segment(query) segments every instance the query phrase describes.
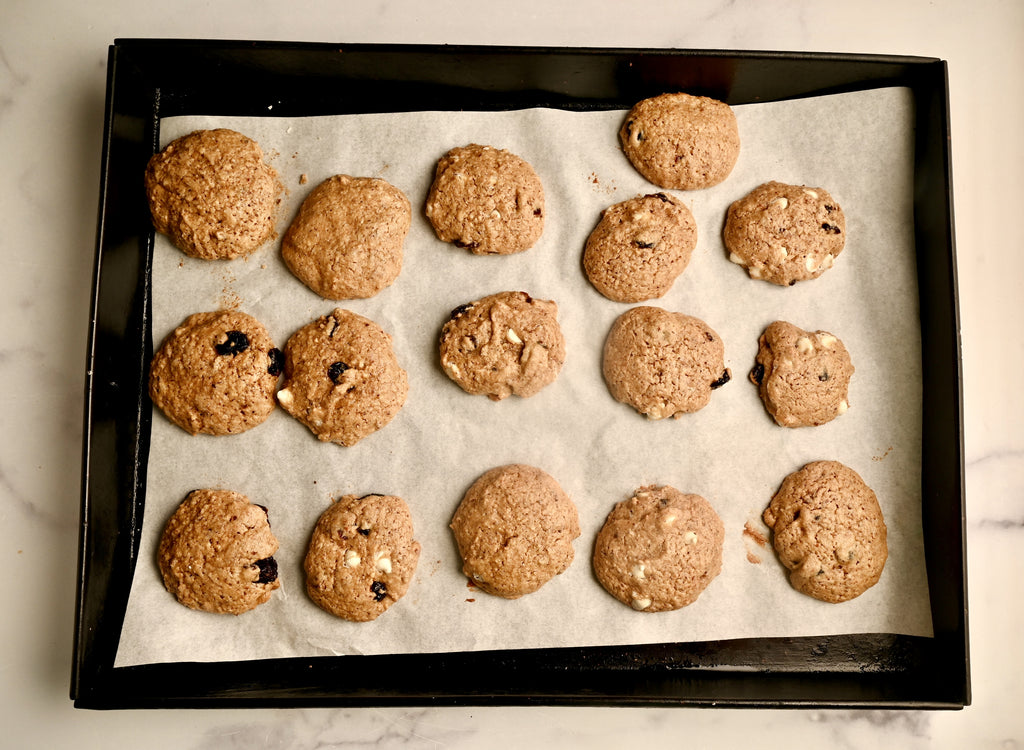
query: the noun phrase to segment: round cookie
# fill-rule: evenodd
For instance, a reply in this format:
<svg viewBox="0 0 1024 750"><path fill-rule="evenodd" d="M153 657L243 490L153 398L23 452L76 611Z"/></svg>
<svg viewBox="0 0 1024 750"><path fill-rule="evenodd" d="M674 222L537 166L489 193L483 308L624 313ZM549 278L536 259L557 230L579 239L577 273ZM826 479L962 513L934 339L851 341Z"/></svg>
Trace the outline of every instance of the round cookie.
<svg viewBox="0 0 1024 750"><path fill-rule="evenodd" d="M476 586L488 593L505 598L514 599L536 591L555 576L565 571L574 559L573 541L580 536L578 513L575 505L554 478L537 468L519 463L491 469L481 476L467 491L450 524L463 562L463 572Z"/></svg>
<svg viewBox="0 0 1024 750"><path fill-rule="evenodd" d="M731 205L727 213L723 239L731 261L746 268L751 278L760 279L779 285L792 285L799 281L817 278L830 268L844 247L846 228L844 212L833 197L823 188L788 185L776 181L761 185Z"/></svg>
<svg viewBox="0 0 1024 750"><path fill-rule="evenodd" d="M216 613L241 614L269 600L272 592L280 586L277 563L273 557L279 546L270 526L266 507L252 504L245 495L226 490L202 489L191 492L179 506L166 524L158 546L158 564L165 587L182 604L190 608Z"/></svg>
<svg viewBox="0 0 1024 750"><path fill-rule="evenodd" d="M583 259L584 269L592 285L605 297L618 302L637 302L662 297L686 268L697 241L697 225L689 209L678 198L662 193L638 197L616 204L604 210L600 221L586 241Z"/></svg>
<svg viewBox="0 0 1024 750"><path fill-rule="evenodd" d="M391 336L369 319L340 308L313 321L294 333L285 346L285 383L277 395L278 401L287 412L304 424L321 440L351 446L388 424L403 406L408 392L408 376L394 355Z"/></svg>
<svg viewBox="0 0 1024 750"><path fill-rule="evenodd" d="M400 190L381 179L336 175L321 183L308 195L282 240L282 257L293 274L320 296L335 300L371 297L390 285L400 273L403 260L403 243L411 224L411 204Z"/></svg>
<svg viewBox="0 0 1024 750"><path fill-rule="evenodd" d="M204 259L231 259L248 255L274 236L274 219L282 188L274 169L265 163L262 151L255 141L232 129L198 130L173 141L149 160L145 174L145 188L154 225L158 232L168 235L173 243L189 256Z"/></svg>
<svg viewBox="0 0 1024 750"><path fill-rule="evenodd" d="M307 592L314 603L326 611L345 620L363 622L374 620L406 594L418 563L421 546L413 537L412 519L406 502L397 496L371 494L366 496L347 495L336 501L322 513L315 527L304 562Z"/></svg>
<svg viewBox="0 0 1024 750"><path fill-rule="evenodd" d="M721 571L724 536L724 524L711 505L700 495L685 494L670 486L644 486L629 499L615 505L598 534L593 555L593 567L599 582L615 598L639 611L656 612L675 610L693 603Z"/></svg>
<svg viewBox="0 0 1024 750"><path fill-rule="evenodd" d="M707 188L722 182L732 171L740 153L740 139L735 115L727 104L710 98L680 93L670 93L646 99L636 104L628 114L619 134L624 152L637 171L649 181L662 188L692 190Z"/></svg>
<svg viewBox="0 0 1024 750"><path fill-rule="evenodd" d="M837 461L816 461L787 476L763 514L764 523L773 531L773 546L781 561L790 571L790 581L794 588L814 598L831 603L847 601L860 595L879 580L887 558L887 531L882 512L875 494L855 471Z"/></svg>
<svg viewBox="0 0 1024 750"><path fill-rule="evenodd" d="M750 378L759 388L759 394L767 410L779 425L792 428L825 424L846 412L849 406L848 395L849 383L854 370L849 353L841 340L826 331L807 332L786 321L776 321L769 325L760 337L756 363L750 373Z"/></svg>
<svg viewBox="0 0 1024 750"><path fill-rule="evenodd" d="M166 337L150 363L149 394L152 401L171 421L192 434L202 433L214 435L238 434L262 423L275 407L274 392L283 367L284 356L273 344L266 329L253 316L237 311L220 311L193 314Z"/></svg>
<svg viewBox="0 0 1024 750"><path fill-rule="evenodd" d="M525 292L501 292L455 308L443 327L440 340L440 360L445 373L469 394L484 394L496 401L514 394L524 398L534 395L556 379L566 358L565 342L557 318L556 302L535 299Z"/></svg>
<svg viewBox="0 0 1024 750"><path fill-rule="evenodd" d="M724 346L722 340L706 323L694 317L649 306L640 306L623 313L614 323L605 342L603 356L603 374L612 397L654 420L695 412L707 405L712 391L731 380L731 371L724 366Z"/></svg>
<svg viewBox="0 0 1024 750"><path fill-rule="evenodd" d="M474 254L512 254L526 250L533 246L542 234L544 223L544 193L542 183L530 164L509 151L475 144L451 149L437 164L434 179L428 194L425 211L439 239L467 249Z"/></svg>

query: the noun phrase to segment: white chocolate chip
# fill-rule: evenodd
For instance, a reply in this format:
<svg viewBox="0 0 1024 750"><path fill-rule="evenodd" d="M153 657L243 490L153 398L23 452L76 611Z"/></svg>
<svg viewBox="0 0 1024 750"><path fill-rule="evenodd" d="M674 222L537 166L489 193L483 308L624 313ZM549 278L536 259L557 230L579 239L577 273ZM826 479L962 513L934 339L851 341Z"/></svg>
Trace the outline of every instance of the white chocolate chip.
<svg viewBox="0 0 1024 750"><path fill-rule="evenodd" d="M447 361L444 365L445 369L449 371L449 373L458 378L461 374L459 368L455 364Z"/></svg>
<svg viewBox="0 0 1024 750"><path fill-rule="evenodd" d="M836 343L837 339L836 337L828 333L819 334L819 341L821 345L827 348L830 348Z"/></svg>
<svg viewBox="0 0 1024 750"><path fill-rule="evenodd" d="M733 263L739 265L745 265L744 260L739 256L731 252L729 256L729 260Z"/></svg>
<svg viewBox="0 0 1024 750"><path fill-rule="evenodd" d="M378 551L374 556L374 564L376 569L386 573L392 573L392 568L391 560L387 555L390 554L386 551Z"/></svg>
<svg viewBox="0 0 1024 750"><path fill-rule="evenodd" d="M652 603L652 600L648 598L633 598L631 602L632 608L639 611L642 611L650 607Z"/></svg>
<svg viewBox="0 0 1024 750"><path fill-rule="evenodd" d="M662 516L661 521L662 525L667 526L672 526L678 518L677 514L669 512Z"/></svg>
<svg viewBox="0 0 1024 750"><path fill-rule="evenodd" d="M748 272L750 277L756 279L762 279L762 272L760 268L751 266L753 267L748 268Z"/></svg>
<svg viewBox="0 0 1024 750"><path fill-rule="evenodd" d="M834 256L831 254L827 254L823 260L821 266L824 269L828 269L832 267L834 262Z"/></svg>
<svg viewBox="0 0 1024 750"><path fill-rule="evenodd" d="M848 410L849 406L848 402L844 398L840 403L838 407L838 413L841 415L845 413Z"/></svg>
<svg viewBox="0 0 1024 750"><path fill-rule="evenodd" d="M632 569L630 573L635 578L639 580L645 580L645 568L644 564L636 564Z"/></svg>
<svg viewBox="0 0 1024 750"><path fill-rule="evenodd" d="M776 248L777 254L784 258L788 258L788 248L781 246Z"/></svg>
<svg viewBox="0 0 1024 750"><path fill-rule="evenodd" d="M696 533L692 531L686 531L683 537L683 542L689 545L693 545L697 543L698 537Z"/></svg>
<svg viewBox="0 0 1024 750"><path fill-rule="evenodd" d="M788 206L788 198L781 196L772 201L769 205L778 207L780 209L786 209Z"/></svg>
<svg viewBox="0 0 1024 750"><path fill-rule="evenodd" d="M514 344L521 344L522 340L516 333L513 329L509 328L506 333L506 339L510 342Z"/></svg>
<svg viewBox="0 0 1024 750"><path fill-rule="evenodd" d="M805 264L806 270L810 272L814 272L817 268L817 263L814 257L809 255L805 260Z"/></svg>
<svg viewBox="0 0 1024 750"><path fill-rule="evenodd" d="M277 392L277 399L281 404L286 406L293 403L294 399L293 394L287 389L283 389Z"/></svg>
<svg viewBox="0 0 1024 750"><path fill-rule="evenodd" d="M813 190L804 188L803 192L809 196L814 199L816 199L819 197L817 192Z"/></svg>
<svg viewBox="0 0 1024 750"><path fill-rule="evenodd" d="M344 559L344 566L348 568L352 568L356 567L360 564L361 560L360 556L352 549L345 550Z"/></svg>
<svg viewBox="0 0 1024 750"><path fill-rule="evenodd" d="M796 349L802 354L808 354L814 351L814 347L812 342L809 337L800 336L796 342Z"/></svg>

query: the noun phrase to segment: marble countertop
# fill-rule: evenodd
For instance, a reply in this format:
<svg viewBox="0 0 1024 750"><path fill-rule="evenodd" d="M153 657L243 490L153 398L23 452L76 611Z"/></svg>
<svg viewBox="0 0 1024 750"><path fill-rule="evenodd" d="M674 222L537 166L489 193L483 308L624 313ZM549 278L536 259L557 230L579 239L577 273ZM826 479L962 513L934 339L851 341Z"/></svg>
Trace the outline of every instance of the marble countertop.
<svg viewBox="0 0 1024 750"><path fill-rule="evenodd" d="M1023 604L1017 548L1024 536L1024 392L1013 384L1024 369L1024 338L1010 326L1009 302L1024 280L1018 242L1002 238L1024 191L1024 5L1014 0L869 0L827 3L652 0L643 4L530 0L493 7L484 2L400 0L341 4L327 0L289 4L242 0L172 2L156 6L124 0L6 0L0 13L0 194L6 217L0 236L4 272L0 281L0 386L4 438L0 444L0 555L5 583L5 615L0 622L0 708L5 746L201 748L521 747L600 748L677 743L698 747L787 747L1016 748L1024 746ZM71 667L79 511L84 366L98 194L107 48L118 37L214 38L344 42L439 43L818 51L933 56L949 61L955 207L963 351L973 704L960 712L879 711L532 708L414 708L96 712L75 710L68 696Z"/></svg>

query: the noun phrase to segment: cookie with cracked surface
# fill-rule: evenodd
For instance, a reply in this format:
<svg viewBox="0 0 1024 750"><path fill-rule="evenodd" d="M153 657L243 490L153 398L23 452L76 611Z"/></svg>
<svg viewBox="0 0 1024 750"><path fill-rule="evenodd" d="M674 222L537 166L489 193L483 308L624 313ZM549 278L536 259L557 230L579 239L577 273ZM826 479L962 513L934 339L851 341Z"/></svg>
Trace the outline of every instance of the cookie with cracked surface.
<svg viewBox="0 0 1024 750"><path fill-rule="evenodd" d="M490 594L509 599L515 599L536 591L570 566L574 558L573 541L580 536L577 508L555 479L541 469L523 464L512 464L491 469L477 479L464 496L450 524L463 562L463 572L477 587Z"/></svg>
<svg viewBox="0 0 1024 750"><path fill-rule="evenodd" d="M242 614L269 600L272 592L280 586L277 563L273 556L280 547L270 527L267 508L251 503L247 496L228 490L202 489L191 492L177 508L165 526L158 546L158 564L165 587L182 604L190 608L215 613Z"/></svg>
<svg viewBox="0 0 1024 750"><path fill-rule="evenodd" d="M724 524L709 502L699 495L683 493L670 486L646 486L638 489L631 498L615 505L598 534L593 555L593 568L600 583L613 597L639 611L656 612L675 610L693 603L721 571L724 536Z"/></svg>
<svg viewBox="0 0 1024 750"><path fill-rule="evenodd" d="M837 202L824 188L790 185L778 182L769 182L759 186L742 198L732 203L727 213L723 239L731 261L746 268L751 278L764 280L777 285L792 286L797 282L817 278L832 266L845 246L846 225L844 212Z"/></svg>
<svg viewBox="0 0 1024 750"><path fill-rule="evenodd" d="M240 133L227 129L198 130L173 141L149 160L145 174L145 188L154 225L157 231L168 236L175 245L189 256L204 259L231 259L248 255L274 236L274 222L282 188L275 170L265 162L263 152L255 141Z"/></svg>
<svg viewBox="0 0 1024 750"><path fill-rule="evenodd" d="M536 299L524 292L501 292L455 308L442 329L440 344L440 360L445 373L467 393L478 395L483 394L496 401L514 395L525 397L533 396L556 379L566 358L565 341L557 320L557 306L556 302Z"/></svg>
<svg viewBox="0 0 1024 750"><path fill-rule="evenodd" d="M640 101L629 112L620 130L619 136L625 154L637 171L649 181L662 188L688 190L704 189L720 183L728 177L740 156L740 140L738 126L732 109L725 103L711 98L680 93L668 93Z"/></svg>
<svg viewBox="0 0 1024 750"><path fill-rule="evenodd" d="M603 356L603 375L613 398L632 407L652 420L675 417L700 410L710 402L711 392L731 380L731 371L724 366L724 344L716 332L698 318L652 306L640 306L627 311L616 319L605 342Z"/></svg>
<svg viewBox="0 0 1024 750"><path fill-rule="evenodd" d="M877 497L856 471L837 461L816 461L787 476L763 514L764 523L772 530L773 546L780 560L790 572L790 582L798 591L825 602L838 603L854 599L876 584L880 577L887 559L887 529Z"/></svg>
<svg viewBox="0 0 1024 750"><path fill-rule="evenodd" d="M151 361L148 389L151 400L171 421L191 434L229 435L243 432L262 423L275 408L274 392L283 368L283 355L274 345L265 327L250 315L237 311L195 313L184 320L162 343Z"/></svg>
<svg viewBox="0 0 1024 750"><path fill-rule="evenodd" d="M373 321L350 311L338 308L308 324L294 333L285 346L284 385L277 393L277 400L286 411L309 428L319 440L351 446L389 424L405 403L408 391L408 377L394 353L391 336Z"/></svg>
<svg viewBox="0 0 1024 750"><path fill-rule="evenodd" d="M845 413L849 407L848 393L850 381L855 369L847 349L839 338L825 331L808 332L786 321L775 321L768 326L759 338L759 349L749 379L759 387L759 393L767 411L779 425L791 428L822 425Z"/></svg>
<svg viewBox="0 0 1024 750"><path fill-rule="evenodd" d="M606 208L602 213L600 222L588 237L583 256L584 269L592 285L605 297L618 302L638 302L662 297L686 268L697 241L697 225L688 207L675 197L662 193L633 198Z"/></svg>
<svg viewBox="0 0 1024 750"><path fill-rule="evenodd" d="M402 191L382 179L336 175L319 184L304 200L297 215L286 232L282 242L282 257L293 274L312 290L324 298L342 300L371 297L393 283L400 273L403 262L403 244L411 224L411 205Z"/></svg>
<svg viewBox="0 0 1024 750"><path fill-rule="evenodd" d="M313 532L304 563L308 596L322 609L342 619L357 622L366 622L376 619L407 593L419 560L422 545L415 541L411 514L405 501L397 496L371 494L362 496L348 495L337 500L322 513Z"/></svg>
<svg viewBox="0 0 1024 750"><path fill-rule="evenodd" d="M427 199L425 213L439 239L466 249L475 254L513 254L527 250L537 242L543 232L544 222L544 190L540 179L530 164L520 157L506 150L484 145L472 144L452 149L439 160Z"/></svg>

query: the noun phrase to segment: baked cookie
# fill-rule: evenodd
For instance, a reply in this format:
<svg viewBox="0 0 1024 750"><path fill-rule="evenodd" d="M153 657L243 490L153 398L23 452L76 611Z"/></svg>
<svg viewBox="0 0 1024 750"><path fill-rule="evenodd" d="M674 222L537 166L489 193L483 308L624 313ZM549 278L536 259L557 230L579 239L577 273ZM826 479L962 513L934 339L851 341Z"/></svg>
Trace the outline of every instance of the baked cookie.
<svg viewBox="0 0 1024 750"><path fill-rule="evenodd" d="M720 337L700 319L680 313L670 312L657 307L640 306L623 313L614 323L605 342L603 356L603 372L606 383L613 398L632 407L652 420L695 412L707 405L712 391L731 380L731 371L724 366L724 346Z"/></svg>
<svg viewBox="0 0 1024 750"><path fill-rule="evenodd" d="M384 180L336 175L319 184L304 201L282 242L282 257L293 274L320 296L335 300L371 297L390 285L400 273L403 260L403 244L411 224L411 204L401 191Z"/></svg>
<svg viewBox="0 0 1024 750"><path fill-rule="evenodd" d="M616 504L598 534L593 555L593 567L599 582L615 598L639 611L658 612L678 609L694 602L721 571L724 536L724 524L710 504L698 494L685 494L670 486L646 486L639 488L630 499Z"/></svg>
<svg viewBox="0 0 1024 750"><path fill-rule="evenodd" d="M659 187L672 189L695 190L714 186L727 178L737 161L740 150L740 139L735 115L727 104L710 98L680 93L669 93L640 101L629 112L619 134L624 153L642 176Z"/></svg>
<svg viewBox="0 0 1024 750"><path fill-rule="evenodd" d="M348 621L367 622L377 618L406 594L418 563L421 546L413 537L412 519L406 502L397 496L371 494L366 496L347 495L336 501L322 513L314 530L304 563L307 591L313 602L329 613Z"/></svg>
<svg viewBox="0 0 1024 750"><path fill-rule="evenodd" d="M189 256L204 259L231 259L248 255L274 236L274 220L282 189L275 170L265 163L263 152L255 141L232 129L198 130L173 141L149 160L145 174L145 188L154 225L157 231L167 235L175 245Z"/></svg>
<svg viewBox="0 0 1024 750"><path fill-rule="evenodd" d="M542 234L544 223L544 193L542 183L530 164L509 151L475 144L451 149L437 164L433 183L429 191L425 211L439 239L467 249L474 254L512 254L526 250L533 246Z"/></svg>
<svg viewBox="0 0 1024 750"><path fill-rule="evenodd" d="M569 567L574 557L573 542L580 534L577 508L555 479L540 469L528 465L515 464L490 469L468 489L454 516L451 525L463 563L463 572L475 585L488 593L511 600L533 592Z"/></svg>
<svg viewBox="0 0 1024 750"><path fill-rule="evenodd" d="M770 182L758 187L744 197L733 203L728 210L723 237L730 261L746 267L751 278L760 279L779 285L792 285L799 281L817 278L830 268L844 247L846 228L844 213L833 197L824 189Z"/></svg>
<svg viewBox="0 0 1024 750"><path fill-rule="evenodd" d="M408 377L394 354L391 337L373 321L354 313L340 308L311 322L293 334L285 346L285 384L277 393L277 400L287 412L304 424L321 440L351 446L388 424L403 406L408 392Z"/></svg>
<svg viewBox="0 0 1024 750"><path fill-rule="evenodd" d="M769 325L760 337L756 363L750 373L750 378L759 388L759 394L767 410L779 425L789 427L817 426L826 423L846 412L849 406L848 395L849 383L854 370L849 353L843 343L834 335L825 331L807 332L785 321L776 321Z"/></svg>
<svg viewBox="0 0 1024 750"><path fill-rule="evenodd" d="M589 236L585 246L583 261L585 272L592 285L605 297L617 302L638 302L662 297L686 268L697 241L697 225L689 209L678 198L662 193L638 197L616 204L604 210L599 223Z"/></svg>
<svg viewBox="0 0 1024 750"><path fill-rule="evenodd" d="M455 308L443 327L440 340L440 360L445 373L467 393L484 394L496 401L514 394L523 397L533 396L556 379L566 358L565 342L557 318L556 302L535 299L525 292L502 292Z"/></svg>
<svg viewBox="0 0 1024 750"><path fill-rule="evenodd" d="M280 350L275 348L266 329L253 316L237 311L220 311L193 314L166 337L151 361L149 377L149 395L154 404L174 423L192 434L228 435L243 432L263 422L275 407L274 392L283 368L284 358Z"/></svg>
<svg viewBox="0 0 1024 750"><path fill-rule="evenodd" d="M227 490L203 489L191 492L179 506L166 524L158 546L158 564L165 587L182 604L190 608L216 613L241 614L269 600L272 592L280 586L277 563L273 556L278 550L278 542L271 530L266 507L251 503L245 495Z"/></svg>
<svg viewBox="0 0 1024 750"><path fill-rule="evenodd" d="M837 461L816 461L787 476L763 514L764 523L773 531L773 546L781 561L790 571L790 580L794 588L814 598L831 603L843 602L857 597L879 580L887 558L887 530L876 495L855 471Z"/></svg>

